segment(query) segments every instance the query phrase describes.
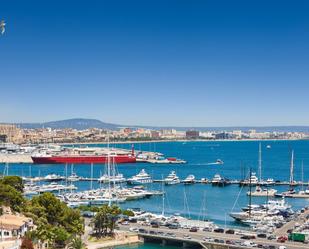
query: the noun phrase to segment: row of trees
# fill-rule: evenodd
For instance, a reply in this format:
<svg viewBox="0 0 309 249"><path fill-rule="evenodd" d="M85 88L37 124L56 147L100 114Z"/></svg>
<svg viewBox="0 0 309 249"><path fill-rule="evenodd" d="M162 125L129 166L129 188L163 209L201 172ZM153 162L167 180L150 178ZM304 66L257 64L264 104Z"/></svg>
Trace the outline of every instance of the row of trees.
<svg viewBox="0 0 309 249"><path fill-rule="evenodd" d="M46 242L53 248L60 247L64 247L71 241L79 241L84 231L84 221L79 210L72 209L58 199L51 193L44 193L34 197L30 200L25 199L22 194L23 188L23 183L21 178L17 176L4 176L0 181L0 206L10 206L13 211L24 213L27 217L31 217L37 227L34 231L27 233L27 238L34 242Z"/></svg>
<svg viewBox="0 0 309 249"><path fill-rule="evenodd" d="M88 206L80 207L80 210L76 209L72 209L58 199L51 193L44 193L34 197L30 200L25 199L22 194L23 188L23 183L21 178L17 176L7 176L0 179L0 205L10 206L13 211L21 212L33 219L36 229L27 234L27 239L34 242L46 242L53 248L59 247L62 248L66 246L70 243L71 247L77 245L81 246L82 242L80 238L84 231L84 221L81 215L80 211L88 211L96 213L91 222L95 236L100 237L109 236L113 236L118 219L124 216L134 216L133 212L128 210L121 210L119 206L114 205L110 206L104 205L100 207L94 206ZM25 245L30 244L26 240ZM77 247L77 249L81 249L83 247Z"/></svg>
<svg viewBox="0 0 309 249"><path fill-rule="evenodd" d="M96 214L92 221L92 222L94 233L97 237L103 237L109 235L114 235L114 231L116 224L116 223L119 218L120 214L122 214L121 210L118 206L114 205L113 206L103 205L100 209Z"/></svg>

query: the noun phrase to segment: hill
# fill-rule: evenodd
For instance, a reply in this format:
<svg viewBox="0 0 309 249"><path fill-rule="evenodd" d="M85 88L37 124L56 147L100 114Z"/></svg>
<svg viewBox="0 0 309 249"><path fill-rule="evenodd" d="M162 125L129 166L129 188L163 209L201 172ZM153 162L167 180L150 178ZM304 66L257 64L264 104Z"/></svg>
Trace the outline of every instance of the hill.
<svg viewBox="0 0 309 249"><path fill-rule="evenodd" d="M37 128L41 128L45 127L45 128L49 127L54 129L71 128L75 129L80 130L91 128L111 129L112 130L118 129L119 125L108 123L106 123L96 119L89 119L78 118L74 119L69 119L65 120L53 121L41 123L23 123L17 124L22 128L28 128L32 129Z"/></svg>
<svg viewBox="0 0 309 249"><path fill-rule="evenodd" d="M253 129L259 132L271 132L275 131L280 132L302 132L309 133L309 126L258 126L256 127L252 126L248 127L244 126L235 127L237 126L223 127L192 127L162 126L150 126L128 125L123 125L103 122L99 120L95 119L74 118L65 120L54 121L39 123L22 123L16 124L23 128L45 128L49 127L54 129L71 128L75 129L80 130L91 128L97 128L115 130L119 129L120 127L143 128L158 130L163 129L175 129L181 131L191 130L208 131L229 131L238 130L247 131Z"/></svg>

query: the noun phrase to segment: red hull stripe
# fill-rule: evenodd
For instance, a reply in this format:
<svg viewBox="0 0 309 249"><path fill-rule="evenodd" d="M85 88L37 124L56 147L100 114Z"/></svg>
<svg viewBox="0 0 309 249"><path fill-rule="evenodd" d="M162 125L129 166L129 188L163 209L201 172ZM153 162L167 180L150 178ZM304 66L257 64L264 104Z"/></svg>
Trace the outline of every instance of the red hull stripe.
<svg viewBox="0 0 309 249"><path fill-rule="evenodd" d="M87 157L88 156L82 157L58 157L55 156L51 157L32 157L33 162L36 164L53 164L74 163L79 164L100 163L107 163L107 157L103 156L99 156L95 157L91 156ZM116 163L134 163L136 162L136 158L131 156L114 156L116 157L111 157L110 160L115 162Z"/></svg>

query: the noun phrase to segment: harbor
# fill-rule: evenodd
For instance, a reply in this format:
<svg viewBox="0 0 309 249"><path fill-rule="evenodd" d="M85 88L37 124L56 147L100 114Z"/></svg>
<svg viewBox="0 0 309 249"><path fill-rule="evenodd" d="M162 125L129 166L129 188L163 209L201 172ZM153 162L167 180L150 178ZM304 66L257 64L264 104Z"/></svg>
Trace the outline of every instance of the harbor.
<svg viewBox="0 0 309 249"><path fill-rule="evenodd" d="M81 206L98 205L113 203L132 210L140 209L156 215L172 216L176 214L190 221L197 221L196 226L206 219L219 228L250 231L256 235L274 233L274 227L287 224L289 219L282 216L282 212L292 210L289 217L296 217L297 213L309 204L307 196L308 182L306 181L308 174L307 161L298 155L306 155L307 141L297 141L289 142L295 149L295 155L291 161L291 151L287 150L287 143L282 141L272 144L272 149L267 149L264 142L235 142L214 144L207 142L197 142L185 143L181 142L161 143L156 146L159 153L186 159L187 164L158 164L149 162L117 164L110 160L107 164L1 164L3 175L21 175L25 184L25 193L28 198L43 192L51 192L70 207L77 208ZM142 151L151 151L151 145L145 143L140 145ZM280 174L274 174L273 167L280 169ZM218 238L216 233L211 235L215 238L226 241L226 238ZM241 219L232 217L236 213L240 215ZM289 191L292 186L294 190L294 195ZM185 229L181 237L189 232ZM288 193L284 197L284 202L281 194ZM241 152L246 151L245 158ZM126 145L129 151L131 145ZM228 156L233 153L233 157Z"/></svg>

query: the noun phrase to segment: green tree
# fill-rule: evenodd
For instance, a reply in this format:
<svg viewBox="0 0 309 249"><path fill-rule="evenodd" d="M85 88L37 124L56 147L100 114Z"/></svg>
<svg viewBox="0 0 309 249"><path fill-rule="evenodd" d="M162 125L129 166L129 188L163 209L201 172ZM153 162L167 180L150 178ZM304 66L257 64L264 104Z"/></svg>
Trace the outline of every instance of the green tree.
<svg viewBox="0 0 309 249"><path fill-rule="evenodd" d="M19 192L23 192L23 187L24 189L22 178L18 176L5 176L0 180L0 184L3 183L1 184L9 185L14 188Z"/></svg>
<svg viewBox="0 0 309 249"><path fill-rule="evenodd" d="M95 232L98 237L109 235L113 235L116 224L117 221L120 214L121 214L121 210L118 206L114 205L113 206L103 205L100 209L96 214L92 221L93 227Z"/></svg>
<svg viewBox="0 0 309 249"><path fill-rule="evenodd" d="M60 248L64 248L70 236L70 235L65 229L65 228L56 226L52 228L53 242L54 247Z"/></svg>
<svg viewBox="0 0 309 249"><path fill-rule="evenodd" d="M23 197L21 192L17 191L14 187L11 186L6 184L0 183L0 204L2 205L6 205L11 207L13 211L20 211L22 206L25 201L24 197Z"/></svg>
<svg viewBox="0 0 309 249"><path fill-rule="evenodd" d="M57 225L61 219L62 216L64 211L67 207L67 206L58 199L51 193L43 193L43 194L33 197L31 201L32 207L34 207L33 212L40 212L38 213L34 213L39 217L41 216L39 215L44 215L46 218L48 223L53 225Z"/></svg>
<svg viewBox="0 0 309 249"><path fill-rule="evenodd" d="M134 212L131 210L123 210L122 213L124 215L132 217L134 216Z"/></svg>
<svg viewBox="0 0 309 249"><path fill-rule="evenodd" d="M72 238L71 239L68 245L67 249L84 249L85 247L85 246L82 240L79 236L76 236Z"/></svg>
<svg viewBox="0 0 309 249"><path fill-rule="evenodd" d="M81 235L83 233L84 229L84 223L83 219L80 214L80 211L69 208L65 208L60 222L66 229L69 233Z"/></svg>

